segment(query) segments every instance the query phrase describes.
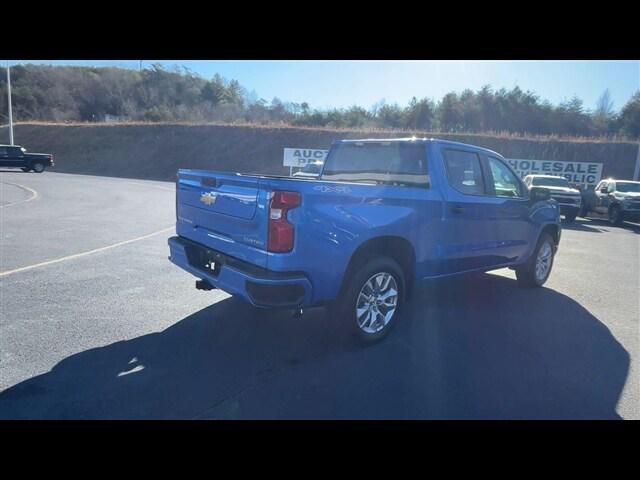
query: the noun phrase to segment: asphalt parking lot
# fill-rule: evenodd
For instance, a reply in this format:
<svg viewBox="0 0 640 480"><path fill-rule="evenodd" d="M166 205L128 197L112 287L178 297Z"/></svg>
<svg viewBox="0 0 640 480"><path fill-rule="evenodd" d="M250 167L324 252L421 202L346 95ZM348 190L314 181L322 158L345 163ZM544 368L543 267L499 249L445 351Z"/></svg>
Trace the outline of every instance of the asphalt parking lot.
<svg viewBox="0 0 640 480"><path fill-rule="evenodd" d="M384 342L362 349L336 335L338 320L324 317L322 309L310 310L300 319L279 311L258 311L223 293L196 291L193 277L169 263L166 239L173 234L175 200L173 183L52 173L36 174L0 171L0 418L21 419L157 418L164 419L308 418L533 419L640 419L640 225L612 227L606 221L581 219L563 230L562 242L551 277L544 289L521 290L510 270L424 283L419 287L402 320Z"/></svg>

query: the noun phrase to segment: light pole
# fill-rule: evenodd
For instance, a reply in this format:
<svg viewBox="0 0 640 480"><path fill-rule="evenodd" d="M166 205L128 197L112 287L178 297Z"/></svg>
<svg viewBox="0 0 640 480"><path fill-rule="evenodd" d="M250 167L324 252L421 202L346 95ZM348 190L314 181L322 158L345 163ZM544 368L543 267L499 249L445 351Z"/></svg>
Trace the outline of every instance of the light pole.
<svg viewBox="0 0 640 480"><path fill-rule="evenodd" d="M12 110L11 89L10 68L9 61L7 61L7 71L8 105L9 125L10 145L14 145L13 129Z"/></svg>

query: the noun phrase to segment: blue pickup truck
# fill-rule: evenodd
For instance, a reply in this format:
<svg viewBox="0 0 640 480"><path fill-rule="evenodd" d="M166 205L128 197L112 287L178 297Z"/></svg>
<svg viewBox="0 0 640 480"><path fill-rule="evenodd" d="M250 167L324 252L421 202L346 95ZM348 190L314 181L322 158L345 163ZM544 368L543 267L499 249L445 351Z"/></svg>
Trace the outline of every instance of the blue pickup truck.
<svg viewBox="0 0 640 480"><path fill-rule="evenodd" d="M509 267L515 270L520 286L542 286L549 276L561 236L559 208L546 189L535 187L529 190L500 154L480 147L444 140L407 138L393 139L342 140L333 143L317 179L179 169L176 190L177 235L169 239L170 261L197 277L196 288L207 290L216 288L241 297L257 307L282 307L299 309L324 304L343 319L343 324L366 343L382 339L397 320L416 280L487 270Z"/></svg>

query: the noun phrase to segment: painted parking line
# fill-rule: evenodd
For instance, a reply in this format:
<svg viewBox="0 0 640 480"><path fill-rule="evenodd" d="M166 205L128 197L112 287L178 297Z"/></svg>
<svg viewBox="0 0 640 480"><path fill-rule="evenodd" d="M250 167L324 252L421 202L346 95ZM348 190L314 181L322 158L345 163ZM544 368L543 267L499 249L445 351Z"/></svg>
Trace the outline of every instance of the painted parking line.
<svg viewBox="0 0 640 480"><path fill-rule="evenodd" d="M39 263L11 270L0 272L0 277L6 276L27 271L38 268L62 262L79 258L108 250L143 240L159 234L168 232L174 229L176 227L172 226L155 232L145 235L110 245L87 251Z"/></svg>
<svg viewBox="0 0 640 480"><path fill-rule="evenodd" d="M0 205L0 208L4 208L28 202L37 199L39 196L38 192L35 190L20 184L9 182L0 181L0 183L17 187L26 191L32 195L28 198L17 202L9 203L4 205Z"/></svg>

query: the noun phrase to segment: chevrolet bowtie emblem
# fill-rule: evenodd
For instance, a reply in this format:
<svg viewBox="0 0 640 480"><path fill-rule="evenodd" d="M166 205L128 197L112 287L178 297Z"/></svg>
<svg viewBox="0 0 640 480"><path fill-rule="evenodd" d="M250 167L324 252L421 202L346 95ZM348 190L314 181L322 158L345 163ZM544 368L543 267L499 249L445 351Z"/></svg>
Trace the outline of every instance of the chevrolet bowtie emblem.
<svg viewBox="0 0 640 480"><path fill-rule="evenodd" d="M213 204L216 202L217 196L212 192L206 192L208 193L203 193L200 198L200 201L208 206Z"/></svg>

